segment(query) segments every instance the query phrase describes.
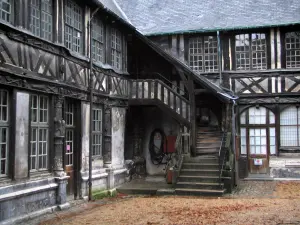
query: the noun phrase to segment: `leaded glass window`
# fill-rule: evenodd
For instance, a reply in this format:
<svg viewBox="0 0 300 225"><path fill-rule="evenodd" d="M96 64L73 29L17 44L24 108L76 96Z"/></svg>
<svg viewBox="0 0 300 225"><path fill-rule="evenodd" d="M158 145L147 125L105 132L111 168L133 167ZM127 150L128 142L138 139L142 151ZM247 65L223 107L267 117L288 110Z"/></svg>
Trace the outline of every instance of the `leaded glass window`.
<svg viewBox="0 0 300 225"><path fill-rule="evenodd" d="M285 38L286 56L286 68L299 68L300 66L300 31L296 32L290 32L285 34Z"/></svg>
<svg viewBox="0 0 300 225"><path fill-rule="evenodd" d="M99 19L95 19L93 20L92 33L92 57L95 61L104 62L104 27L102 21Z"/></svg>
<svg viewBox="0 0 300 225"><path fill-rule="evenodd" d="M9 98L8 91L1 89L0 90L0 177L3 176L7 175L8 169L8 154L9 134Z"/></svg>
<svg viewBox="0 0 300 225"><path fill-rule="evenodd" d="M101 156L102 154L102 109L98 108L94 108L92 114L92 131L93 135L92 146L92 155L95 156Z"/></svg>
<svg viewBox="0 0 300 225"><path fill-rule="evenodd" d="M52 40L52 33L53 33L52 29L53 27L52 22L53 8L52 4L52 0L31 0L31 14L30 29L33 34L42 38L44 38L50 41Z"/></svg>
<svg viewBox="0 0 300 225"><path fill-rule="evenodd" d="M291 106L282 111L280 117L280 138L281 146L288 147L293 147L300 146L300 136L299 138L300 132L300 115L299 108L295 107L296 106Z"/></svg>
<svg viewBox="0 0 300 225"><path fill-rule="evenodd" d="M111 59L112 65L114 68L121 69L122 67L122 56L121 39L122 37L120 31L114 28L112 28L111 31Z"/></svg>
<svg viewBox="0 0 300 225"><path fill-rule="evenodd" d="M255 69L253 70L267 69L267 54L266 49L267 51L266 42L266 35L262 33L257 33L253 34L240 34L235 36L235 45L236 69L239 70L246 70Z"/></svg>
<svg viewBox="0 0 300 225"><path fill-rule="evenodd" d="M13 0L0 0L0 8L1 18L3 21L10 22L12 21L12 14Z"/></svg>
<svg viewBox="0 0 300 225"><path fill-rule="evenodd" d="M72 1L71 0L67 0L65 6L65 46L72 51L80 53L84 52L83 51L83 9L78 5Z"/></svg>
<svg viewBox="0 0 300 225"><path fill-rule="evenodd" d="M213 36L206 36L204 37L198 37L190 38L189 41L189 65L192 69L193 70L197 72L213 72L218 71L218 50L217 37Z"/></svg>
<svg viewBox="0 0 300 225"><path fill-rule="evenodd" d="M48 168L48 161L49 131L49 102L48 97L40 95L31 95L31 113L30 148L30 170L32 171L46 169Z"/></svg>

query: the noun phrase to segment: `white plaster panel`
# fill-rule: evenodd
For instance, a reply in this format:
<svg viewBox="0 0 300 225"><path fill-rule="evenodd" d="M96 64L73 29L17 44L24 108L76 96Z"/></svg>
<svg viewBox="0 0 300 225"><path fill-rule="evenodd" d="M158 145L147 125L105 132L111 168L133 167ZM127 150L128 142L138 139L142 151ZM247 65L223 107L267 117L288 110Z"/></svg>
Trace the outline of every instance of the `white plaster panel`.
<svg viewBox="0 0 300 225"><path fill-rule="evenodd" d="M90 110L90 105L87 103L82 103L81 106L81 116L82 134L82 155L81 157L82 161L82 165L81 172L83 172L88 171L89 165L89 128Z"/></svg>
<svg viewBox="0 0 300 225"><path fill-rule="evenodd" d="M15 178L18 179L27 177L28 173L28 145L29 121L29 99L30 97L28 93L18 92L16 92L16 116L15 120L16 124L15 137Z"/></svg>
<svg viewBox="0 0 300 225"><path fill-rule="evenodd" d="M123 166L124 164L124 148L125 128L125 121L126 109L124 108L113 107L112 110L112 163L113 167L117 167L121 165Z"/></svg>

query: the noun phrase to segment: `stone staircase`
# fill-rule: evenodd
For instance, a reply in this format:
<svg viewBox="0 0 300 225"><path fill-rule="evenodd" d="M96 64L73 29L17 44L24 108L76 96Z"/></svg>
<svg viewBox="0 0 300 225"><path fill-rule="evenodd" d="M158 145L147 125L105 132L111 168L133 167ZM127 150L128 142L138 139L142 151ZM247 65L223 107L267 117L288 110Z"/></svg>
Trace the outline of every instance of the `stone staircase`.
<svg viewBox="0 0 300 225"><path fill-rule="evenodd" d="M196 155L209 155L213 156L213 155L217 156L219 153L220 146L222 141L222 137L223 133L216 128L206 127L198 127L197 135L196 148Z"/></svg>
<svg viewBox="0 0 300 225"><path fill-rule="evenodd" d="M184 158L180 173L175 186L175 190L176 194L181 195L200 195L219 196L223 195L225 191L224 184L222 180L227 178L221 177L220 179L219 160L219 150L222 143L222 133L216 129L204 127L198 128L197 148L195 157L186 157Z"/></svg>

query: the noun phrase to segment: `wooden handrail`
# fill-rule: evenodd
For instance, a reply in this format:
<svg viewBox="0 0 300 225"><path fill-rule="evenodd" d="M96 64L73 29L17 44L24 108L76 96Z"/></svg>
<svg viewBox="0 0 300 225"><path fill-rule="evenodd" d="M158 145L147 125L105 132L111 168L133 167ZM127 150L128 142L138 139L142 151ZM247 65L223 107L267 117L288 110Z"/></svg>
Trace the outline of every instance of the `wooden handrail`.
<svg viewBox="0 0 300 225"><path fill-rule="evenodd" d="M168 86L163 82L159 80L155 79L156 80L150 79L140 79L136 80L132 80L132 83L138 83L140 82L145 83L152 82L159 83L175 95L182 100L188 104L189 104L189 101L185 98L183 97L171 88ZM157 85L154 86L157 88ZM155 87L154 90L155 92Z"/></svg>

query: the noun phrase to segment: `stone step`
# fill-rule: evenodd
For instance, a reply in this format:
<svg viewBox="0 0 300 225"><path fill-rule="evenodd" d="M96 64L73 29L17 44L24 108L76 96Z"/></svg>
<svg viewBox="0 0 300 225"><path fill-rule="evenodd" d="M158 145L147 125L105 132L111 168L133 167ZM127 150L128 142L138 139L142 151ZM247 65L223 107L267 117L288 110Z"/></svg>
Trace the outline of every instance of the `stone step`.
<svg viewBox="0 0 300 225"><path fill-rule="evenodd" d="M212 183L216 183L220 182L219 179L220 179L219 176L207 176L201 175L203 176L195 175L180 175L178 178L178 182L197 182Z"/></svg>
<svg viewBox="0 0 300 225"><path fill-rule="evenodd" d="M220 148L221 144L221 142L218 143L214 142L212 143L198 143L196 144L196 148Z"/></svg>
<svg viewBox="0 0 300 225"><path fill-rule="evenodd" d="M198 195L203 196L201 195L218 196L222 196L225 192L225 190L224 189L220 190L201 189L194 189L180 188L176 188L175 191L176 194L179 195Z"/></svg>
<svg viewBox="0 0 300 225"><path fill-rule="evenodd" d="M204 139L200 138L196 141L196 144L210 144L214 143L215 144L219 144L220 146L221 142L221 139L216 139L202 138Z"/></svg>
<svg viewBox="0 0 300 225"><path fill-rule="evenodd" d="M220 172L219 170L201 169L181 169L180 174L181 175L196 175L203 176L201 175L206 176L217 176L221 173Z"/></svg>
<svg viewBox="0 0 300 225"><path fill-rule="evenodd" d="M194 157L184 158L183 164L188 163L198 163L203 164L201 163L206 164L219 164L219 161L218 156L198 156Z"/></svg>
<svg viewBox="0 0 300 225"><path fill-rule="evenodd" d="M180 188L197 189L202 189L219 190L223 188L224 183L213 183L197 182L178 182L177 181L176 188Z"/></svg>
<svg viewBox="0 0 300 225"><path fill-rule="evenodd" d="M192 163L184 162L182 165L182 169L219 169L219 164L217 163Z"/></svg>

